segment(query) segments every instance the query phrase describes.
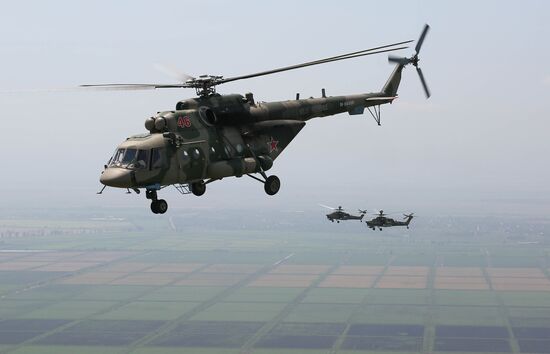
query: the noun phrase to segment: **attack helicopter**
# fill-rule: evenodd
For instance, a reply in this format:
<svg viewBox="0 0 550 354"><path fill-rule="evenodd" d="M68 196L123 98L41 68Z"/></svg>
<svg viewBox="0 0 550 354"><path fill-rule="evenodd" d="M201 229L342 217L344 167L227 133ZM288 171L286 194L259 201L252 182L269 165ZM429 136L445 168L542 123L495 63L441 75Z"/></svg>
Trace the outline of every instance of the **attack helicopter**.
<svg viewBox="0 0 550 354"><path fill-rule="evenodd" d="M158 192L167 186L173 186L182 194L204 195L207 184L233 176L237 177L248 176L262 183L267 194L274 195L279 191L281 184L278 176L266 174L278 157L311 118L330 116L346 112L351 115L363 114L366 108L380 126L380 105L391 103L396 99L403 69L410 64L415 67L427 98L430 94L421 70L418 66L418 55L430 26L426 24L415 46L415 53L410 57L389 57L390 62L395 63L395 67L385 85L378 92L339 96L326 96L324 88L320 98L301 99L297 93L295 100L275 102L256 102L252 93L221 95L216 92L217 85L327 63L404 49L412 40L395 43L266 71L234 77L203 75L197 77L185 76L185 81L175 84L104 84L80 85L84 88L115 90L136 90L174 88L194 88L198 97L178 101L174 110L160 112L144 121L147 133L131 136L119 145L101 173L100 181L103 185L100 195L107 186L132 190L138 194L144 188L146 198L151 200L151 211L156 214L164 214L168 208L167 201L158 198Z"/></svg>
<svg viewBox="0 0 550 354"><path fill-rule="evenodd" d="M373 230L377 229L378 227L381 232L384 227L402 226L406 226L407 229L409 229L409 225L414 216L413 212L409 214L404 214L404 221L397 221L392 218L387 217L383 210L380 210L376 217L369 221L366 221L367 226Z"/></svg>
<svg viewBox="0 0 550 354"><path fill-rule="evenodd" d="M332 222L336 221L338 224L342 220L358 220L361 222L367 211L365 210L358 209L358 211L360 215L358 216L347 213L341 206L338 206L338 208L334 208L321 204L319 205L321 206L334 211L326 215L327 219Z"/></svg>

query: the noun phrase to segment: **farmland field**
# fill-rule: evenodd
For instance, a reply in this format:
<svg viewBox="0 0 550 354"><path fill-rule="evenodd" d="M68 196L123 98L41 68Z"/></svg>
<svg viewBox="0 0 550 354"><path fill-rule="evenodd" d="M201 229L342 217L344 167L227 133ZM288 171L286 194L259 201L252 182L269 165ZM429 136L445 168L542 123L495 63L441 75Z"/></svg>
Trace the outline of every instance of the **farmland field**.
<svg viewBox="0 0 550 354"><path fill-rule="evenodd" d="M435 222L409 230L389 230L375 233L345 225L326 225L307 228L281 226L281 232L256 225L245 228L188 227L178 217L153 223L142 216L122 212L124 217L97 221L72 215L53 221L17 219L0 220L0 228L13 230L0 237L0 353L256 353L260 354L397 353L550 353L550 240L537 233L534 242L517 242L509 232L491 232L483 237L446 229L447 221ZM57 232L29 234L28 227L35 231L41 225Z"/></svg>

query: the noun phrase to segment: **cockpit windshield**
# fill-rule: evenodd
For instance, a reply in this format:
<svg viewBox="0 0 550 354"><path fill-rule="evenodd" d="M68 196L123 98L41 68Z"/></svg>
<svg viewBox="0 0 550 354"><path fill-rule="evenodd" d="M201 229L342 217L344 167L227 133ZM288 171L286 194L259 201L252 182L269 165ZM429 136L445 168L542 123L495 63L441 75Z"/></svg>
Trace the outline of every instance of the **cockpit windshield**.
<svg viewBox="0 0 550 354"><path fill-rule="evenodd" d="M148 150L141 150L129 148L127 149L122 148L117 150L114 154L109 163L109 167L119 167L131 169L143 169L147 168L148 164L148 157L149 153Z"/></svg>

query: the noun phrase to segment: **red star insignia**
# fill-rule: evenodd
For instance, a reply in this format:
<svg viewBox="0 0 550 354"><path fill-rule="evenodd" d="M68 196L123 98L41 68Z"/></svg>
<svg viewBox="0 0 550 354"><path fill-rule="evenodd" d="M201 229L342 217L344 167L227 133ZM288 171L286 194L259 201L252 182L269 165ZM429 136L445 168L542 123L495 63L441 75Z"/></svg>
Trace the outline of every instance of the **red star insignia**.
<svg viewBox="0 0 550 354"><path fill-rule="evenodd" d="M270 141L267 142L267 144L269 148L269 153L272 153L274 151L278 151L278 147L277 146L279 142L279 141L273 139L275 138L271 137L270 136Z"/></svg>

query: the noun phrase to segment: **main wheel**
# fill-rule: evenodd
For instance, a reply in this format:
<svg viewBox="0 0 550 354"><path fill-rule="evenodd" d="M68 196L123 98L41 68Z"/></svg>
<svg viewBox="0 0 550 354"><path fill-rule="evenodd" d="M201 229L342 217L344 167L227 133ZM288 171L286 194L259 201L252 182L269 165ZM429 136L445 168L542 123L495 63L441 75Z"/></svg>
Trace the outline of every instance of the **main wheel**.
<svg viewBox="0 0 550 354"><path fill-rule="evenodd" d="M158 214L159 213L158 206L158 201L154 200L156 201L152 201L150 206L151 210L154 214Z"/></svg>
<svg viewBox="0 0 550 354"><path fill-rule="evenodd" d="M163 199L159 199L161 200L157 200L157 209L159 214L163 214L167 211L168 207L168 206L167 202Z"/></svg>
<svg viewBox="0 0 550 354"><path fill-rule="evenodd" d="M158 200L156 200L151 202L151 211L156 214L163 214L167 211L168 207L168 205L166 201L162 199Z"/></svg>
<svg viewBox="0 0 550 354"><path fill-rule="evenodd" d="M264 188L265 192L269 195L274 195L279 191L280 187L280 181L278 177L274 175L272 175L267 178L264 184Z"/></svg>
<svg viewBox="0 0 550 354"><path fill-rule="evenodd" d="M203 180L198 182L195 182L191 184L191 191L194 195L198 196L202 196L205 192L206 190L206 186Z"/></svg>

